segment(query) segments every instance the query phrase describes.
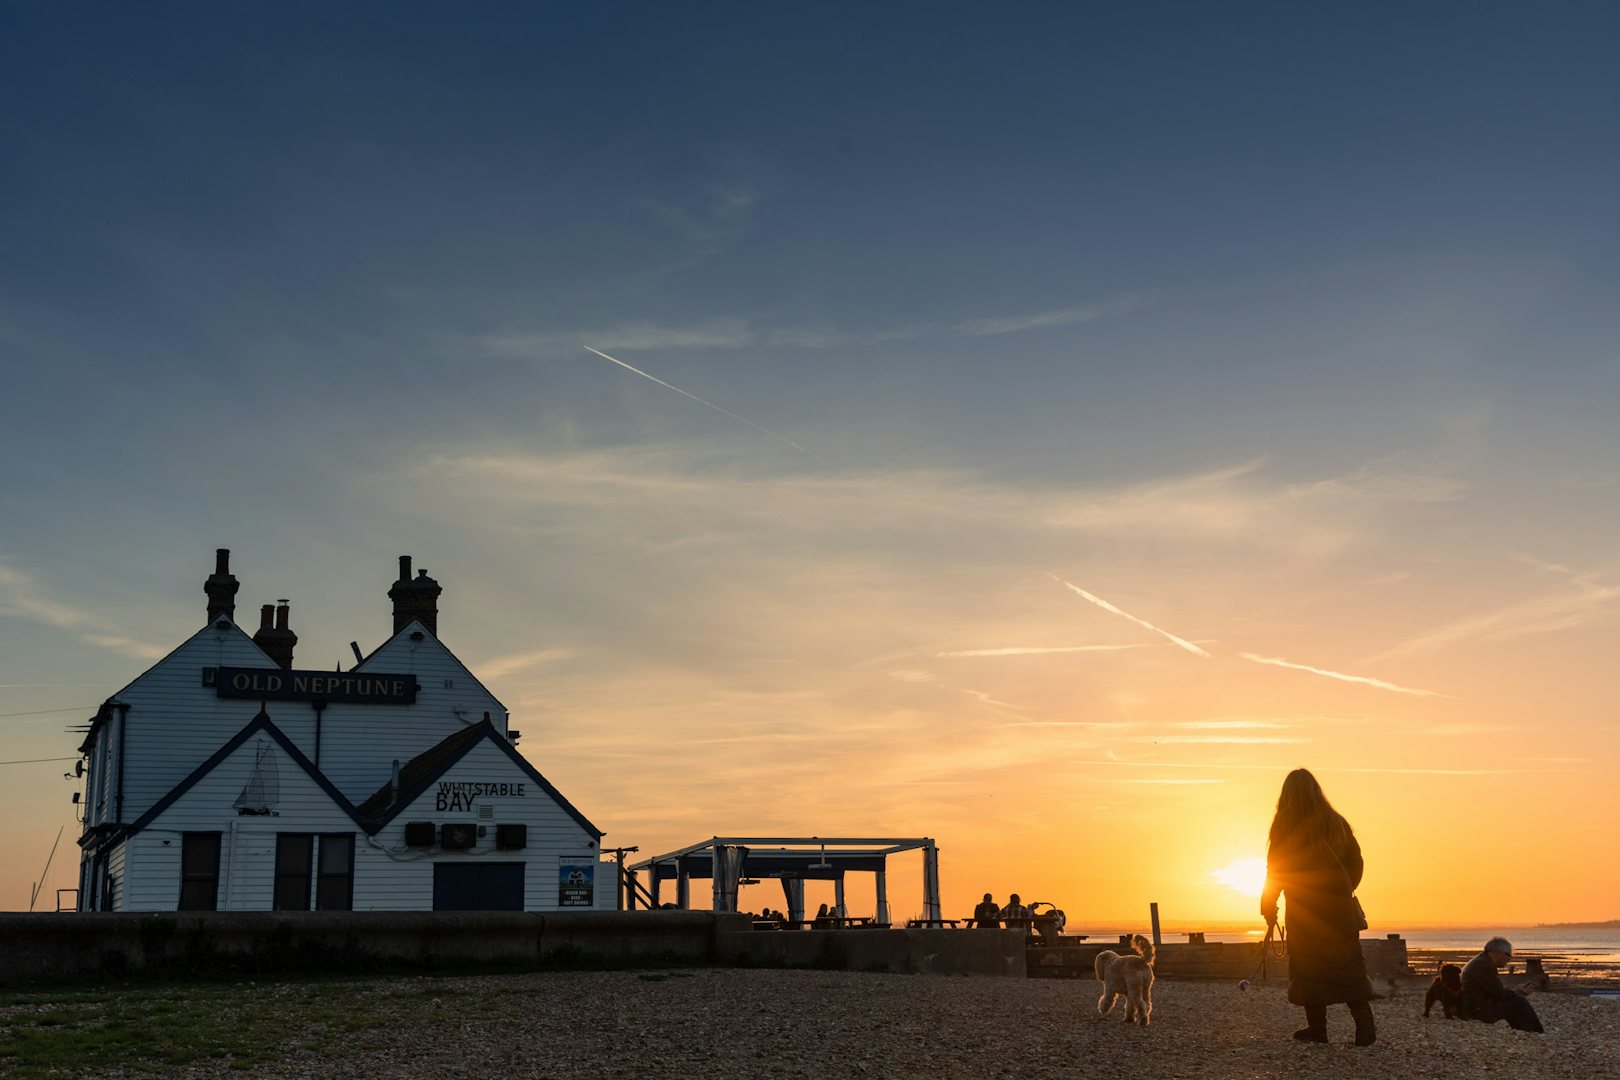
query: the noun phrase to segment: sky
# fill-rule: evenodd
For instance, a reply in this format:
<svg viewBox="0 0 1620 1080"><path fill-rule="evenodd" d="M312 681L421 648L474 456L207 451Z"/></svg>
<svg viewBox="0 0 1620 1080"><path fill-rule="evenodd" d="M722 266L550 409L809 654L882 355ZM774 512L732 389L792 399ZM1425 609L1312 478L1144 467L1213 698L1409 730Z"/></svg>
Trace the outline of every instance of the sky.
<svg viewBox="0 0 1620 1080"><path fill-rule="evenodd" d="M242 609L288 597L302 666L325 667L385 638L395 557L408 552L442 584L440 634L510 708L526 756L618 844L662 852L714 835L928 835L939 841L945 908L964 915L984 890L1058 903L1074 926L1140 924L1155 900L1170 922L1255 918L1250 882L1284 773L1310 767L1362 840L1372 928L1620 918L1620 804L1615 700L1620 697L1619 91L1610 54L1620 15L1601 4L867 5L165 5L159 9L17 2L0 8L0 602L0 909L26 907L59 827L67 826L45 893L76 878L70 761L94 706L201 625L214 547L232 548ZM891 873L896 916L920 913L920 867L909 855ZM870 884L851 880L850 909L870 907Z"/></svg>

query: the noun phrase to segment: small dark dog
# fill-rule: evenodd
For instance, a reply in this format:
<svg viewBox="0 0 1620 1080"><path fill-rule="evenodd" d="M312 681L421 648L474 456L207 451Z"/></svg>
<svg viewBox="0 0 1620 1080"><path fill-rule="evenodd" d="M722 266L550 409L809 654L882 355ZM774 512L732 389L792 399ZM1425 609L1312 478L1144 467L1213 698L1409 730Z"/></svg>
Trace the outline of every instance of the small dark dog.
<svg viewBox="0 0 1620 1080"><path fill-rule="evenodd" d="M1447 1019L1456 1018L1459 1014L1457 1007L1462 991L1459 965L1444 964L1428 989L1425 999L1424 1016L1428 1017L1432 1008L1436 1002L1440 1003Z"/></svg>

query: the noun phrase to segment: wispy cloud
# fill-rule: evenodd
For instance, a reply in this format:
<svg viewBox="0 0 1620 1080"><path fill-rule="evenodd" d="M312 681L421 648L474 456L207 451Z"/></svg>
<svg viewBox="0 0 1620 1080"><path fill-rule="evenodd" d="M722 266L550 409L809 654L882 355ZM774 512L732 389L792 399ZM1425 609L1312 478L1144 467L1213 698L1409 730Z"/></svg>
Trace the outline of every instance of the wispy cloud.
<svg viewBox="0 0 1620 1080"><path fill-rule="evenodd" d="M1024 647L1007 647L937 652L932 654L937 658L997 657L1121 651L1156 647L1145 643L1129 644L1105 644L1070 646Z"/></svg>
<svg viewBox="0 0 1620 1080"><path fill-rule="evenodd" d="M1543 770L1433 767L1341 766L1319 765L1313 767L1313 771L1325 774L1340 772L1363 774L1468 776L1493 776L1516 775ZM1073 758L1065 760L1067 765L1089 765L1162 769L1180 769L1279 772L1279 767L1274 764L1211 762L1128 761L1113 757L1087 759Z"/></svg>
<svg viewBox="0 0 1620 1080"><path fill-rule="evenodd" d="M1291 736L1198 735L1161 735L1142 735L1132 740L1141 743L1195 745L1298 745L1313 742L1310 738Z"/></svg>
<svg viewBox="0 0 1620 1080"><path fill-rule="evenodd" d="M517 359L559 354L591 344L608 351L776 348L823 350L900 341L990 337L1080 324L1129 311L1149 301L1140 295L1120 295L1089 303L1039 311L983 317L954 322L921 322L864 330L841 330L824 327L784 325L763 317L717 316L686 323L664 323L636 320L565 330L492 332L478 340L489 355Z"/></svg>
<svg viewBox="0 0 1620 1080"><path fill-rule="evenodd" d="M1419 696L1442 697L1450 696L1433 691L1404 686L1372 677L1347 674L1289 661L1281 658L1267 657L1245 652L1240 656L1254 663L1301 671L1344 682L1369 686L1393 692Z"/></svg>
<svg viewBox="0 0 1620 1080"><path fill-rule="evenodd" d="M1202 785L1223 784L1228 781L1217 778L1141 778L1103 777L1102 782L1139 785Z"/></svg>
<svg viewBox="0 0 1620 1080"><path fill-rule="evenodd" d="M527 652L510 654L493 658L476 666L481 677L496 679L535 666L574 658L577 654L572 649L546 648Z"/></svg>
<svg viewBox="0 0 1620 1080"><path fill-rule="evenodd" d="M1288 722L1257 720L1206 720L1178 722L1170 726L1189 730L1267 730L1290 729L1299 725Z"/></svg>
<svg viewBox="0 0 1620 1080"><path fill-rule="evenodd" d="M1472 639L1499 641L1525 636L1562 631L1616 617L1616 602L1620 600L1620 586L1600 584L1589 575L1575 577L1570 585L1549 593L1514 602L1489 611L1455 620L1365 659L1370 663L1395 657L1435 651Z"/></svg>
<svg viewBox="0 0 1620 1080"><path fill-rule="evenodd" d="M1210 654L1198 646L1145 620L1123 610L1103 599L1072 583L1047 573L1053 580L1065 586L1089 602L1103 609L1126 619L1162 636L1184 650L1201 657L1208 658Z"/></svg>
<svg viewBox="0 0 1620 1080"><path fill-rule="evenodd" d="M83 642L139 659L158 659L167 653L166 649L98 628L103 621L90 613L46 596L31 575L0 562L0 613L16 614L72 633Z"/></svg>

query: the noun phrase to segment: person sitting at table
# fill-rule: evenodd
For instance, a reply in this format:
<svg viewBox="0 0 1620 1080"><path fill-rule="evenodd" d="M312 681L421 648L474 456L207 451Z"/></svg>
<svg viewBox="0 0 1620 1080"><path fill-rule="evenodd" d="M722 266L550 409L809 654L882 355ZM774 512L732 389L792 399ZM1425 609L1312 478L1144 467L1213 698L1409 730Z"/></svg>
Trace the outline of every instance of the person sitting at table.
<svg viewBox="0 0 1620 1080"><path fill-rule="evenodd" d="M1021 901L1019 894L1013 892L1009 898L1009 904L1000 911L1000 919L1010 929L1022 929L1028 927L1029 910Z"/></svg>
<svg viewBox="0 0 1620 1080"><path fill-rule="evenodd" d="M974 925L979 928L999 928L1001 911L999 906L994 902L992 894L987 892L983 897L983 901L976 906L973 913Z"/></svg>
<svg viewBox="0 0 1620 1080"><path fill-rule="evenodd" d="M821 929L829 928L833 925L830 914L828 904L822 903L819 907L814 920L814 928Z"/></svg>

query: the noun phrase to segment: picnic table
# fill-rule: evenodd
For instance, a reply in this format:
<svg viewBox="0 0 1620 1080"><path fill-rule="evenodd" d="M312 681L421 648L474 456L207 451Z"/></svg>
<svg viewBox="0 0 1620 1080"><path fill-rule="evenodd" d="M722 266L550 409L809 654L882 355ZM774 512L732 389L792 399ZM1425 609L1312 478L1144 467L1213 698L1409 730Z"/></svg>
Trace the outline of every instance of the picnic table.
<svg viewBox="0 0 1620 1080"><path fill-rule="evenodd" d="M958 919L930 919L917 918L908 920L906 928L956 928L962 920Z"/></svg>

